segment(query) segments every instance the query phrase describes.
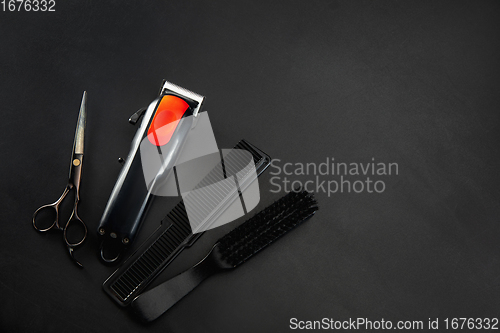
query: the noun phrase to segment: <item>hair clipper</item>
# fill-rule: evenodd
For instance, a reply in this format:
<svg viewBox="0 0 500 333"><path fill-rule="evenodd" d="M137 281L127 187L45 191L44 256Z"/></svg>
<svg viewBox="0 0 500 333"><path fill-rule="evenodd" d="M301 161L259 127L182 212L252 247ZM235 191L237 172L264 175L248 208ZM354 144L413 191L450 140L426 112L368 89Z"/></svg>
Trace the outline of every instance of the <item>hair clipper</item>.
<svg viewBox="0 0 500 333"><path fill-rule="evenodd" d="M130 151L125 161L108 201L98 227L98 233L101 240L100 256L105 262L110 263L117 261L126 247L132 243L148 210L155 196L152 190L157 182L163 182L170 177L190 130L195 126L198 115L201 109L204 97L164 80L159 96L145 109L141 109L128 120L132 123L137 122L139 118L143 116L142 122L133 139ZM162 166L150 184L146 184L144 177L140 151L141 144L150 146L159 150L168 145L167 153L160 154ZM112 253L111 258L106 258L110 252Z"/></svg>

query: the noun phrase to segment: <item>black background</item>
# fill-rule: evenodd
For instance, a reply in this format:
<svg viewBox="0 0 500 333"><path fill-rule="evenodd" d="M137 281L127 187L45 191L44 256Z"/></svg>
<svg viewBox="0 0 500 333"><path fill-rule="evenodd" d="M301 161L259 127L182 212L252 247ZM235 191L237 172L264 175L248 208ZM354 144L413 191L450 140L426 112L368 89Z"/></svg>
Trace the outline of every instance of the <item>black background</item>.
<svg viewBox="0 0 500 333"><path fill-rule="evenodd" d="M500 157L497 150L500 112L500 4L496 1L283 1L279 2L227 1L57 1L56 12L0 12L1 188L0 271L1 331L104 332L287 332L292 316L302 320L369 318L373 320L422 320L461 317L498 317L500 305L499 188ZM324 162L328 156L339 162L398 162L400 175L383 177L387 189L382 193L317 193L321 209L314 218L235 271L210 278L164 316L145 327L103 293L100 285L115 270L98 262L96 228L120 168L116 158L126 156L136 128L126 123L129 115L155 98L163 78L204 95L219 148L230 148L243 137L282 162ZM40 235L31 228L31 214L41 205L55 200L64 188L78 110L83 89L88 91L88 122L79 213L89 227L89 238L76 254L86 269L80 270L69 260L59 232ZM195 247L182 256L155 283L177 274L201 257L207 248L233 224L206 234ZM165 197L150 213L137 244L145 238L178 199ZM269 175L259 181L263 190L261 205L270 204ZM313 176L289 177L306 181Z"/></svg>

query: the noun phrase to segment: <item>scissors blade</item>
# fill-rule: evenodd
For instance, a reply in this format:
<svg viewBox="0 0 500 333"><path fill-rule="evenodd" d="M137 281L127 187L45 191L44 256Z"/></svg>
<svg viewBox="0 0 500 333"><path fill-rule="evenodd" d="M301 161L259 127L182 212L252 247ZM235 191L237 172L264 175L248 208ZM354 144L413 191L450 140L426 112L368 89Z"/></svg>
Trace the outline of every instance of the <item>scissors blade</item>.
<svg viewBox="0 0 500 333"><path fill-rule="evenodd" d="M84 154L84 134L86 123L86 115L87 97L87 93L88 92L84 91L81 103L78 119L74 142L74 149L73 154Z"/></svg>

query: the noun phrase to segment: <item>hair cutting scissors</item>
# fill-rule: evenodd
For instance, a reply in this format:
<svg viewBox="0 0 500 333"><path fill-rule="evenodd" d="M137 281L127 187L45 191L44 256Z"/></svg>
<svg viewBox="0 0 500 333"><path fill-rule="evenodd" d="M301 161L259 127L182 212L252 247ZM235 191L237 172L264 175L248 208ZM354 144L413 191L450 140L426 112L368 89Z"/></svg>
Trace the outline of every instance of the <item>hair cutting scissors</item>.
<svg viewBox="0 0 500 333"><path fill-rule="evenodd" d="M79 199L79 193L82 165L84 150L84 133L86 122L86 111L87 93L84 91L81 103L73 146L73 150L70 165L69 178L68 183L62 194L58 200L51 204L44 205L37 209L33 215L33 225L36 230L40 232L45 232L54 229L63 231L63 235L64 241L68 249L70 255L74 262L81 267L84 266L75 259L73 252L75 248L83 243L87 235L87 228L85 224L78 215L77 210ZM75 189L75 196L73 208L71 215L63 227L59 222L59 208L64 199L72 189ZM55 219L49 227L41 223L41 216L37 218L38 214L42 211L47 211L50 210L55 211ZM81 234L75 241L72 236L69 241L67 232L69 226L77 226Z"/></svg>

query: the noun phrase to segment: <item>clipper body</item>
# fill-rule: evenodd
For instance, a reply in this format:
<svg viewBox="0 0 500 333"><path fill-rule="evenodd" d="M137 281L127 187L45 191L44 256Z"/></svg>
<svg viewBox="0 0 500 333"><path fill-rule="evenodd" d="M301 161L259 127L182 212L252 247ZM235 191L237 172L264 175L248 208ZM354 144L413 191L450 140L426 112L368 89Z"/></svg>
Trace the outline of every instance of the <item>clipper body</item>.
<svg viewBox="0 0 500 333"><path fill-rule="evenodd" d="M101 258L108 263L118 260L122 251L132 243L148 210L154 198L152 189L168 179L181 152L189 132L195 124L204 99L204 97L168 82L164 81L158 98L151 102L146 110L140 126L137 131L132 141L131 148L108 201L98 227L98 233L101 238ZM146 184L143 173L140 152L140 146L143 141L147 144L158 147L168 145L167 153L162 154L162 167L151 183ZM113 253L109 259L107 253ZM107 252L108 247L113 249ZM146 136L149 142L145 141Z"/></svg>

